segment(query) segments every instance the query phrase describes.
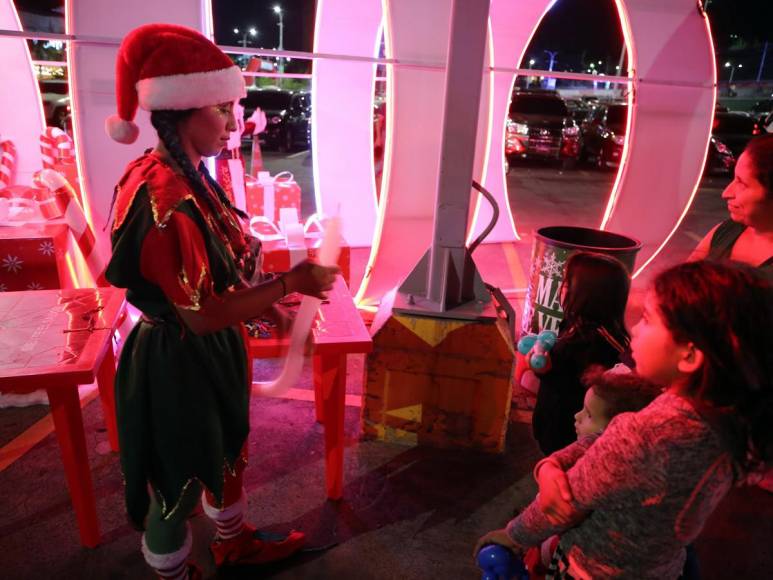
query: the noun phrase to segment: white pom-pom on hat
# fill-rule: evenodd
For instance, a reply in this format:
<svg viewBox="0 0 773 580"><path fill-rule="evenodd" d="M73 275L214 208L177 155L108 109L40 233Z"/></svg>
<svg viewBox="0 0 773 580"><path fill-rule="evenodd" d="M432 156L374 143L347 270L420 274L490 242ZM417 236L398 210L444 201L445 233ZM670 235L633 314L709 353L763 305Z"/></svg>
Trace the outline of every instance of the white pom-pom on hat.
<svg viewBox="0 0 773 580"><path fill-rule="evenodd" d="M105 120L105 129L108 135L115 141L124 144L131 144L137 140L139 133L139 127L133 122L122 119L117 115L112 115Z"/></svg>

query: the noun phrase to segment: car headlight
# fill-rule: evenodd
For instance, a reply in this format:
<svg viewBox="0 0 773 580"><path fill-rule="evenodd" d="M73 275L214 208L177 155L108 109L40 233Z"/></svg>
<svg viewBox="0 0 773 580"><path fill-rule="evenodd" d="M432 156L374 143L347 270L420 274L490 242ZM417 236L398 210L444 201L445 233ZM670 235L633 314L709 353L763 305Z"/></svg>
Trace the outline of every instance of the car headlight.
<svg viewBox="0 0 773 580"><path fill-rule="evenodd" d="M512 122L511 126L514 132L519 135L527 136L529 132L528 125L522 123Z"/></svg>
<svg viewBox="0 0 773 580"><path fill-rule="evenodd" d="M564 127L563 130L563 135L566 136L576 137L579 133L579 127L572 125L573 126Z"/></svg>
<svg viewBox="0 0 773 580"><path fill-rule="evenodd" d="M276 116L271 116L268 123L275 124L281 123L282 119L282 117L278 115Z"/></svg>
<svg viewBox="0 0 773 580"><path fill-rule="evenodd" d="M614 144L622 147L625 141L625 136L623 135L612 135L612 140Z"/></svg>

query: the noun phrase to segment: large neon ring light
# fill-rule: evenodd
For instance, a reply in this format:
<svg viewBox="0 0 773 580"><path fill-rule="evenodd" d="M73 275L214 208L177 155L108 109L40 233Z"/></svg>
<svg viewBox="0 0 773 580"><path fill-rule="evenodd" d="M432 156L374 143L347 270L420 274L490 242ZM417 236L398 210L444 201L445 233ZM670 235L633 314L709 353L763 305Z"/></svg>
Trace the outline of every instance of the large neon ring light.
<svg viewBox="0 0 773 580"><path fill-rule="evenodd" d="M20 184L31 185L33 173L41 169L40 135L46 125L37 81L31 61L26 38L0 36L0 66L4 72L4 82L6 89L0 92L0 134L2 138L11 140L16 147L17 159L15 182ZM22 31L22 27L12 0L1 0L0 5L0 29Z"/></svg>
<svg viewBox="0 0 773 580"><path fill-rule="evenodd" d="M627 48L630 80L628 128L621 166L601 221L602 228L625 233L641 239L644 245L639 260L638 274L666 244L690 207L699 183L706 157L715 100L716 73L712 41L707 19L694 0L676 0L653 7L651 0L615 0ZM412 185L393 178L417 162L416 151L408 142L400 140L407 152L401 151L394 140L385 160L385 170L390 177L381 209L368 270L357 297L361 304L372 304L398 283L416 261L419 249L427 246L425 216L420 210L423 202L416 193L432 186L432 180ZM494 0L491 11L495 58L502 59L504 50L520 57L544 14L553 5L551 1L513 2ZM503 128L511 83L495 77L493 88L492 124L490 151L497 152L503 148ZM410 97L396 92L411 85L410 71L392 70L392 117L389 121L388 135L397 136L395 124L402 134L411 133L402 124L411 122L401 116L403 103ZM508 206L499 152L488 155L486 182ZM400 2L389 2L390 37L394 55L399 56L397 39L403 38ZM413 194L414 211L393 211L394 196L403 191ZM498 36L505 22L518 23L508 32L519 39L507 48L497 48L505 42ZM429 80L416 78L410 87L425 100L432 89ZM434 33L447 32L440 17L445 4L430 8L436 11ZM428 154L420 158L435 176L436 158ZM409 24L425 25L420 13L413 12ZM432 52L428 50L419 54L430 64ZM432 41L444 46L445 38L433 37ZM482 209L476 214L479 222L486 216ZM508 232L506 227L499 234L506 240ZM473 232L482 227L475 223ZM379 247L390 247L386 253Z"/></svg>
<svg viewBox="0 0 773 580"><path fill-rule="evenodd" d="M689 209L701 180L710 138L716 97L716 69L712 38L707 18L694 0L675 0L658 3L655 10L651 0L616 0L628 52L629 74L634 84L629 96L629 115L625 146L620 170L609 199L600 227L636 237L643 242L635 275L639 274L665 246L676 230Z"/></svg>
<svg viewBox="0 0 773 580"><path fill-rule="evenodd" d="M635 275L639 274L665 246L687 213L699 185L707 153L715 102L716 69L713 45L707 18L693 0L678 0L653 10L651 0L615 0L628 54L630 87L628 93L629 113L622 161L599 227L634 236L644 242ZM521 58L544 15L554 4L554 0L535 0L516 3L503 0L492 0L491 17L497 67L507 67L502 61L515 54ZM501 204L508 201L501 160L504 153L504 123L514 76L501 73L494 77L493 117L501 120L501 127L494 127L485 183ZM479 200L479 210L473 232L480 232L490 212ZM489 236L489 241L506 241L510 230L505 222ZM533 26L527 41L522 34Z"/></svg>
<svg viewBox="0 0 773 580"><path fill-rule="evenodd" d="M373 62L347 60L317 59L313 66L311 98L312 102L312 156L314 175L316 209L328 215L340 215L347 241L352 247L371 246L375 225L377 205L373 163L373 101L376 66ZM369 57L377 57L382 11L381 0L317 0L314 42L314 52Z"/></svg>

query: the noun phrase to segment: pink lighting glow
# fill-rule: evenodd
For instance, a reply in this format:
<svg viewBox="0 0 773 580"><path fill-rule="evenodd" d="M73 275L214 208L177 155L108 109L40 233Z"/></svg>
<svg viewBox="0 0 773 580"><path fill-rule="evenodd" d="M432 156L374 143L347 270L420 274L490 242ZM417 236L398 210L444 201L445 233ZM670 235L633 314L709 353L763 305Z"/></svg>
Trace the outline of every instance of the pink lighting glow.
<svg viewBox="0 0 773 580"><path fill-rule="evenodd" d="M388 200L388 191L389 175L392 164L392 148L394 132L394 122L395 116L393 112L394 94L394 74L393 65L386 65L386 125L383 164L380 192L376 207L377 211L372 244L364 277L357 292L354 297L354 302L358 308L373 312L378 309L372 304L368 304L365 299L370 274L375 264L381 241L385 218L385 212ZM382 0L383 15L380 29L384 37L385 54L390 55L393 51L393 40L391 34L391 27L387 25L389 21L389 0Z"/></svg>
<svg viewBox="0 0 773 580"><path fill-rule="evenodd" d="M39 137L45 126L45 118L40 93L26 39L18 37L14 38L8 36L0 38L0 61L4 69L6 90L0 94L0 104L2 108L0 128L3 138L11 140L16 147L17 159L15 183L26 185L31 184L33 173L41 168ZM19 31L23 30L16 8L12 0L0 0L0 27L7 30Z"/></svg>
<svg viewBox="0 0 773 580"><path fill-rule="evenodd" d="M701 180L711 136L711 121L716 101L716 66L710 27L705 14L696 14L695 5L684 0L674 4L674 11L651 11L644 0L615 0L628 55L628 76L631 88L628 95L628 118L622 159L600 227L640 238L644 244L640 257L643 262L633 274L637 277L663 249L678 228L692 204ZM674 137L655 153L650 148L657 131L668 128ZM681 58L677 60L668 57L675 50L681 50Z"/></svg>
<svg viewBox="0 0 773 580"><path fill-rule="evenodd" d="M347 241L353 248L371 246L377 210L373 160L373 102L379 27L382 20L382 8L378 1L341 0L334 2L323 1L317 3L314 38L314 62L311 85L312 114L311 118L312 160L316 213L340 216ZM324 58L330 55L346 55L342 58Z"/></svg>
<svg viewBox="0 0 773 580"><path fill-rule="evenodd" d="M72 74L73 69L72 62L73 54L69 42L66 45L66 55L68 71L68 88L70 99L73 137L78 176L85 176L85 168L83 164L83 156L80 149L81 140L79 136L82 130L80 125L81 111L78 92L76 85L76 75ZM86 218L92 229L96 231L94 227L94 221L91 204L91 195L88 189L88 180L80 178L81 198ZM76 0L65 0L65 30L67 34L72 34L72 3Z"/></svg>
<svg viewBox="0 0 773 580"><path fill-rule="evenodd" d="M494 109L493 105L495 80L495 74L492 69L494 61L494 49L491 19L488 19L487 48L488 65L487 78L488 82L487 125L485 133L485 149L480 182L485 184L489 166L489 158L493 149L499 151L500 147L494 147L492 140L494 132ZM476 236L475 226L478 220L481 204L488 203L476 190L474 206L471 217L468 221L466 242L468 246ZM515 239L519 239L512 218L512 214L507 201L507 212L513 228ZM504 148L504 137L499 141ZM483 98L484 92L481 96L481 106L483 106ZM505 195L505 201L509 197ZM507 192L506 185L504 191Z"/></svg>
<svg viewBox="0 0 773 580"><path fill-rule="evenodd" d="M500 225L496 226L487 239L492 242L512 242L520 239L516 225L516 207L511 206L505 173L503 169L507 134L507 125L509 104L516 76L515 70L523 58L534 35L552 4L547 0L530 0L516 3L505 0L492 0L489 25L490 37L490 70L491 88L488 151L482 184L492 193L500 206ZM467 239L468 243L484 228L491 214L484 199L477 195L474 218ZM511 142L511 146L518 148L517 144Z"/></svg>
<svg viewBox="0 0 773 580"><path fill-rule="evenodd" d="M606 208L601 222L600 229L604 230L615 208L619 193L623 174L627 165L631 142L635 128L634 117L635 113L634 102L634 86L635 80L634 76L636 57L635 45L632 41L632 34L624 0L615 0L627 54L627 75L630 80L626 96L627 110L625 137L623 148L615 180L609 196Z"/></svg>
<svg viewBox="0 0 773 580"><path fill-rule="evenodd" d="M691 207L700 185L701 177L701 173L699 173L691 193L683 211L676 221L674 226L650 257L634 272L633 277L637 277L664 248L679 227ZM711 53L712 79L713 86L711 111L715 111L717 99L717 78L716 57L712 32L708 17L704 14L703 19L705 24L707 36L709 40L708 45ZM713 121L709 124L706 139L706 144L703 157L701 164L701 168L705 167L706 162L708 155L708 149L711 137Z"/></svg>
<svg viewBox="0 0 773 580"><path fill-rule="evenodd" d="M544 7L533 25L526 41L523 45L516 62L519 67L525 56L529 46L540 25L547 14L556 2L556 0L550 0ZM507 105L505 109L505 116L502 120L502 129L500 133L501 137L497 142L497 149L500 155L500 159L504 159L505 137L507 130L507 122L509 118L509 107L512 93L515 86L517 75L513 75L508 95ZM520 241L520 236L517 229L514 209L510 205L510 197L506 180L506 176L503 171L503 188L505 193L506 209L507 207L506 215L509 220L514 236L514 241ZM497 66L496 59L492 57L492 66ZM507 54L502 57L505 61L509 58ZM501 2L501 0L492 0L495 2ZM539 8L538 2L534 8ZM527 22L526 26L532 25ZM521 11L526 11L525 7ZM520 148L523 149L522 143Z"/></svg>

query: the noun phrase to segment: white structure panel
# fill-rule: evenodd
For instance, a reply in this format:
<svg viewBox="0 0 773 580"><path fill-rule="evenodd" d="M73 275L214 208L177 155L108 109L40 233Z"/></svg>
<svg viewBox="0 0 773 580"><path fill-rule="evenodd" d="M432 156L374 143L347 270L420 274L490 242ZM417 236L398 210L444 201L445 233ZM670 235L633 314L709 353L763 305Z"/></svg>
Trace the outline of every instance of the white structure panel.
<svg viewBox="0 0 773 580"><path fill-rule="evenodd" d="M373 106L375 67L374 63L318 59L313 64L312 89L312 147L316 200L316 210L328 215L340 214L347 242L354 247L371 246L375 228L377 208L373 161ZM369 57L377 56L382 13L381 0L317 0L314 52Z"/></svg>
<svg viewBox="0 0 773 580"><path fill-rule="evenodd" d="M431 244L439 163L442 110L445 77L443 68L414 68L389 65L387 69L387 132L383 184L376 232L367 269L357 296L358 303L377 304L383 295L408 274ZM390 0L387 4L385 28L387 57L444 66L446 62L451 4L449 0L428 0L418 3L411 0Z"/></svg>
<svg viewBox="0 0 773 580"><path fill-rule="evenodd" d="M491 91L490 105L491 127L489 139L489 152L486 163L483 185L494 197L500 209L499 219L495 227L485 240L489 242L504 242L517 240L516 219L517 207L510 208L504 165L505 126L515 77L515 73L500 71L489 71ZM492 67L513 69L518 67L533 35L548 8L552 5L553 0L491 0L490 19L491 45L494 51L491 60ZM479 206L476 220L473 225L470 238L477 236L489 222L492 212L489 203L480 197L477 202Z"/></svg>
<svg viewBox="0 0 773 580"><path fill-rule="evenodd" d="M637 260L638 273L662 248L678 226L689 207L702 175L714 111L716 74L712 42L705 16L698 11L695 0L626 0L624 8L619 0L619 9L629 45L629 59L634 79L633 106L626 153L618 180L610 198L611 214L602 221L602 228L639 238L644 245Z"/></svg>
<svg viewBox="0 0 773 580"><path fill-rule="evenodd" d="M4 73L4 90L0 91L0 137L11 140L16 147L17 157L17 165L13 183L32 185L32 174L42 168L40 146L40 136L45 126L45 122L37 80L32 67L26 39L11 37L0 37L0 68ZM0 29L22 31L13 0L0 0Z"/></svg>

